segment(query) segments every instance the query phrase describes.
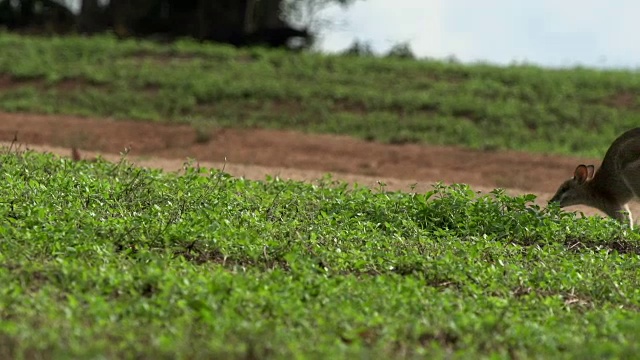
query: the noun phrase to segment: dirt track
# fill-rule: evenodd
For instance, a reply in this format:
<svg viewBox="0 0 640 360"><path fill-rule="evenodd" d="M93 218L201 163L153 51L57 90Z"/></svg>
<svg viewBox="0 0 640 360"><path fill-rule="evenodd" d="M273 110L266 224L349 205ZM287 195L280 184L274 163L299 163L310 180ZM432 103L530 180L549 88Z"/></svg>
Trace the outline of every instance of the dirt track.
<svg viewBox="0 0 640 360"><path fill-rule="evenodd" d="M212 129L208 134L199 134L189 125L154 124L141 122L61 116L47 116L28 114L0 113L0 141L9 142L17 134L19 142L35 150L70 156L70 146L78 146L85 158L99 154L108 159L117 159L126 146L132 147L128 159L142 166L162 168L168 171L178 170L188 158L197 160L201 166L223 168L232 175L261 180L268 174L292 179L311 181L331 172L336 179L377 187L379 181L385 183L390 190L410 190L414 183L416 192L429 189L434 182L465 183L482 192L499 187L507 189L511 194L530 193L538 194L540 203L546 202L561 181L568 177L577 163L591 163L599 166L599 160L512 152L497 152L477 151L453 147L414 145L391 145L363 141L342 136L314 135L283 131L259 130ZM574 207L591 215L598 212L580 207Z"/></svg>

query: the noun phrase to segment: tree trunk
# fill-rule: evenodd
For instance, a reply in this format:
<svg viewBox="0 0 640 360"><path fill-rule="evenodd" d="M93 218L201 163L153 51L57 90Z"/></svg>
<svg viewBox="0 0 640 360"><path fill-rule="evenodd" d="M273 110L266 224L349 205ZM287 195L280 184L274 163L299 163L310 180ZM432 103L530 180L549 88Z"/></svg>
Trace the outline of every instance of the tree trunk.
<svg viewBox="0 0 640 360"><path fill-rule="evenodd" d="M104 25L101 18L101 9L98 0L82 0L81 9L78 20L78 29L81 33L85 33L92 34L104 30Z"/></svg>
<svg viewBox="0 0 640 360"><path fill-rule="evenodd" d="M210 13L210 6L207 6L209 1L205 0L199 0L197 7L197 17L198 21L197 38L201 40L205 39L209 34L209 29L210 27L208 23L210 20L207 15Z"/></svg>
<svg viewBox="0 0 640 360"><path fill-rule="evenodd" d="M20 3L20 7L19 26L24 27L36 25L34 23L35 18L34 14L35 0L22 0Z"/></svg>
<svg viewBox="0 0 640 360"><path fill-rule="evenodd" d="M245 4L245 8L243 20L243 28L244 34L248 34L254 32L256 29L256 7L258 0L246 0Z"/></svg>
<svg viewBox="0 0 640 360"><path fill-rule="evenodd" d="M110 0L109 5L111 7L112 21L113 30L116 35L123 37L130 35L129 23L128 19L129 1L127 0Z"/></svg>
<svg viewBox="0 0 640 360"><path fill-rule="evenodd" d="M262 16L257 27L260 28L280 28L288 26L281 18L281 8L282 0L261 0L260 3L261 10L260 12Z"/></svg>

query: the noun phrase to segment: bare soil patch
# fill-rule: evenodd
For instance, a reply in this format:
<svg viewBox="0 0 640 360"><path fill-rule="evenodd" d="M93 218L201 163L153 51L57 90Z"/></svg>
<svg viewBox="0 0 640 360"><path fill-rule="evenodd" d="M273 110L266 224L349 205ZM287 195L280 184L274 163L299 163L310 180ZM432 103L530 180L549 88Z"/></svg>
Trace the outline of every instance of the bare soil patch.
<svg viewBox="0 0 640 360"><path fill-rule="evenodd" d="M126 147L132 148L128 159L142 166L161 168L170 171L179 170L187 159L193 159L205 167L223 168L232 175L255 179L264 179L267 174L298 180L313 181L330 172L337 179L377 188L383 182L388 190L423 191L430 189L433 183L440 181L447 183L465 183L480 191L487 191L498 187L507 189L510 194L531 193L538 195L540 203L546 203L560 182L569 177L578 162L599 165L600 159L594 159L527 153L511 151L497 152L473 150L463 148L412 144L383 144L354 139L346 136L316 135L277 130L212 128L203 136L202 129L196 130L191 125L125 121L64 116L51 116L17 113L0 113L0 141L10 142L17 133L18 141L33 149L70 156L72 146L78 147L85 157L100 155L115 161ZM574 207L591 215L598 212L580 207Z"/></svg>

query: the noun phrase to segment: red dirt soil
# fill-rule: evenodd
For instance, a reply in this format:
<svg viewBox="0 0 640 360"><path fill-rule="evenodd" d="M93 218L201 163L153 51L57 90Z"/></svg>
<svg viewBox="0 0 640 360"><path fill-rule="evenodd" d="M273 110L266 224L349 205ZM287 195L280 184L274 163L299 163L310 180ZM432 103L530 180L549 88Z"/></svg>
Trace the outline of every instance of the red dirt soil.
<svg viewBox="0 0 640 360"><path fill-rule="evenodd" d="M344 136L315 135L286 131L251 129L211 129L210 133L199 132L189 125L169 124L62 116L56 116L0 112L0 141L10 142L16 134L19 142L34 150L51 152L71 157L71 147L78 147L85 159L99 154L107 159L116 160L125 147L130 147L129 160L142 166L161 168L170 171L179 170L188 159L195 159L201 166L224 169L232 175L261 180L268 174L296 180L313 181L330 172L337 179L368 186L378 187L380 182L386 184L386 189L410 191L415 184L415 191L427 191L434 182L465 183L479 191L487 191L498 187L507 189L510 194L532 193L539 196L538 203L545 203L563 180L569 177L578 162L599 165L600 160L509 151L497 152L471 150L462 148L411 144L397 145L368 142ZM581 207L570 208L594 215L599 212Z"/></svg>

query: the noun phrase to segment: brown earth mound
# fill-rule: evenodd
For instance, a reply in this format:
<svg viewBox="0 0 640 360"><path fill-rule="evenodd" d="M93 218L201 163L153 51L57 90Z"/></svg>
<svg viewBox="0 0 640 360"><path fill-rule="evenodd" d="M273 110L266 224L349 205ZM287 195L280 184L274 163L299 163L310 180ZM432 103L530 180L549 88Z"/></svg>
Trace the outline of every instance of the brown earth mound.
<svg viewBox="0 0 640 360"><path fill-rule="evenodd" d="M195 159L201 166L223 168L233 175L262 180L267 174L299 180L311 181L331 172L336 179L377 187L384 183L387 189L410 191L414 185L417 192L429 189L434 182L465 183L480 191L487 191L498 187L507 189L511 194L530 193L538 194L540 203L545 203L560 182L570 176L577 163L599 164L600 160L526 153L510 151L500 152L479 151L453 147L414 145L393 145L362 141L344 136L314 135L295 132L257 129L221 129L197 130L189 125L96 119L68 116L48 116L28 114L0 113L0 140L9 143L17 133L18 141L35 150L47 151L71 157L71 147L79 148L83 156L88 158L99 154L108 159L117 159L121 151L130 146L129 160L141 165L173 171L181 168L187 159ZM589 214L598 212L575 207Z"/></svg>

